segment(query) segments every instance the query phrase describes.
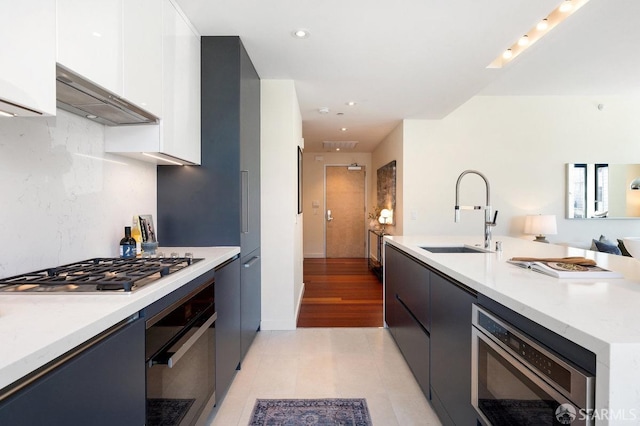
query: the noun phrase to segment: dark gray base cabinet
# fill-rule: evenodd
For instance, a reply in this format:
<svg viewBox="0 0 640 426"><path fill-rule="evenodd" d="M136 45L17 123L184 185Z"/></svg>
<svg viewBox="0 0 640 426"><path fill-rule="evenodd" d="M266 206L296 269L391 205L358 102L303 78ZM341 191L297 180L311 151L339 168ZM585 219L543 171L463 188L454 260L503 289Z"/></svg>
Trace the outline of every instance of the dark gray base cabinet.
<svg viewBox="0 0 640 426"><path fill-rule="evenodd" d="M477 301L477 296L466 288L434 272L431 276L431 391L432 403L444 425L475 425L477 421L477 415L471 404L471 334L472 304Z"/></svg>
<svg viewBox="0 0 640 426"><path fill-rule="evenodd" d="M145 425L146 398L145 393L145 327L143 319L138 319L64 363L33 383L0 403L0 425L40 426L45 425L94 425L98 426L129 425Z"/></svg>
<svg viewBox="0 0 640 426"><path fill-rule="evenodd" d="M216 331L215 339L216 347L216 378L215 382L216 388L216 397L219 402L228 389L240 364L241 359L240 322L240 290L240 258L222 265L215 270L215 303L217 318L215 325Z"/></svg>
<svg viewBox="0 0 640 426"><path fill-rule="evenodd" d="M464 426L477 424L477 416L471 404L471 306L477 300L474 292L406 254L393 246L385 245L385 322L422 390L433 406L443 424Z"/></svg>
<svg viewBox="0 0 640 426"><path fill-rule="evenodd" d="M261 317L261 264L260 249L257 249L241 259L242 266L241 271L241 281L240 296L241 304L240 308L241 318L241 359L243 359L248 351L260 327Z"/></svg>
<svg viewBox="0 0 640 426"><path fill-rule="evenodd" d="M426 397L429 398L429 358L430 354L429 319L429 271L420 263L408 257L391 246L387 246L385 258L385 321L391 333Z"/></svg>

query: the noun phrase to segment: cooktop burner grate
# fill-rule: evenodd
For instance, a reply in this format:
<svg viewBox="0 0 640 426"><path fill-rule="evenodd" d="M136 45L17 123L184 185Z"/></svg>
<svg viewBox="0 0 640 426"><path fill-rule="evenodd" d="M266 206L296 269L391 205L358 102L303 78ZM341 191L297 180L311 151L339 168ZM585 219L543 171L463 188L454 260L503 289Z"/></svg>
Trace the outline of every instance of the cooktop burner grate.
<svg viewBox="0 0 640 426"><path fill-rule="evenodd" d="M0 279L0 292L122 292L127 293L140 288L167 275L182 269L202 259L196 259L184 257L173 257L171 258L136 258L132 259L110 258L97 258L19 275L12 277Z"/></svg>

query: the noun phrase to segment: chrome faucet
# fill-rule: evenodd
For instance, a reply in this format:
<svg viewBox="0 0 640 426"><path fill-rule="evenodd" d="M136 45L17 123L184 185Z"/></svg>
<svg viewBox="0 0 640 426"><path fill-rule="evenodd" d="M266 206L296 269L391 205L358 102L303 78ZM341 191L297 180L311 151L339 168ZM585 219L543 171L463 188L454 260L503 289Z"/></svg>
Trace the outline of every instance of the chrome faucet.
<svg viewBox="0 0 640 426"><path fill-rule="evenodd" d="M460 210L485 210L484 231L484 248L489 250L491 242L491 228L497 225L496 223L498 211L496 211L492 220L491 215L490 190L490 185L486 177L480 172L473 170L466 170L460 174L456 182L455 197L455 218L454 220L456 223L460 221ZM468 174L475 174L479 176L484 180L486 188L486 206L459 206L459 189L462 178Z"/></svg>

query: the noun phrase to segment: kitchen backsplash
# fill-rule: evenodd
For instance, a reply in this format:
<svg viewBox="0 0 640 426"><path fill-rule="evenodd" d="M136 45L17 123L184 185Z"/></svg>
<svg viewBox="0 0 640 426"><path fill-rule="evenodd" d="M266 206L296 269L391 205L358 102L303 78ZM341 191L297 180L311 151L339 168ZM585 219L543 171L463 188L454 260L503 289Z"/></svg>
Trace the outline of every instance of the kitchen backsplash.
<svg viewBox="0 0 640 426"><path fill-rule="evenodd" d="M123 235L124 226L130 226L133 214L152 214L156 220L156 165L124 157L104 153L104 126L58 109L57 117L0 119L0 278L93 257L113 257L118 255L118 243Z"/></svg>

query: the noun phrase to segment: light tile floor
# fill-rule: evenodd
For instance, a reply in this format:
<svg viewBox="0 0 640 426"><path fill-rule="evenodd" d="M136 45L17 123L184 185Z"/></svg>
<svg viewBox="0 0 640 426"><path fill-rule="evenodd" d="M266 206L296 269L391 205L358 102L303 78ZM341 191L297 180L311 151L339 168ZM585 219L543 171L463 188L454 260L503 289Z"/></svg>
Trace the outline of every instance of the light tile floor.
<svg viewBox="0 0 640 426"><path fill-rule="evenodd" d="M425 398L387 329L379 328L302 328L292 331L263 331L259 332L227 394L209 418L211 426L248 425L256 399L301 398L366 398L373 425L378 426L441 425L435 413Z"/></svg>

